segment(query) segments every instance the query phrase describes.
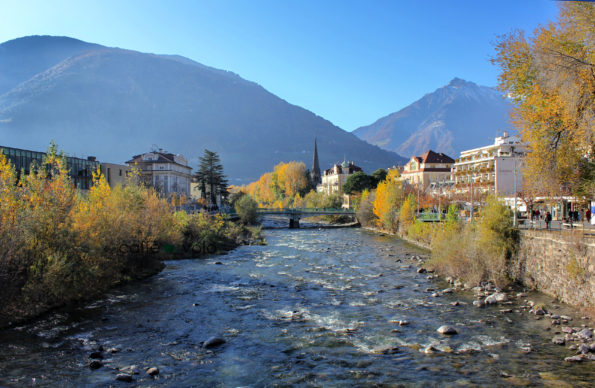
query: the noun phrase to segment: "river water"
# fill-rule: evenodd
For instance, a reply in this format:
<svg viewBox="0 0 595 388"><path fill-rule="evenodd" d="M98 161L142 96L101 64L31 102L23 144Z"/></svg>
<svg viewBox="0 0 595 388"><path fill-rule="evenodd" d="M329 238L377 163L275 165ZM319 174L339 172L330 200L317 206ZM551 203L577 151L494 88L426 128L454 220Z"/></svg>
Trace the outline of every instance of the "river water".
<svg viewBox="0 0 595 388"><path fill-rule="evenodd" d="M594 362L572 364L562 359L573 354L566 347L551 344L550 320L523 313L499 313L503 306L480 309L472 306L473 293L460 291L434 298L430 289L448 288L447 283L417 273L415 263L410 257L423 253L393 237L379 235L360 229L266 230L267 246L243 246L225 255L205 259L168 262L163 272L149 279L115 289L103 299L71 310L54 312L34 322L0 332L0 386L123 386L132 384L114 380L118 372L137 370L132 385L181 387L294 386L511 386L516 385L587 386L595 380ZM103 366L93 371L88 365L90 352L103 346ZM545 303L559 313L574 313L542 295L529 293L528 298ZM227 343L212 349L204 349L200 344L211 336L222 336ZM443 324L453 325L460 333L447 338L436 331ZM160 375L151 378L144 371L150 367L159 367ZM432 344L438 350L428 355L423 349ZM575 314L575 326L586 322ZM410 322L400 327L398 320Z"/></svg>

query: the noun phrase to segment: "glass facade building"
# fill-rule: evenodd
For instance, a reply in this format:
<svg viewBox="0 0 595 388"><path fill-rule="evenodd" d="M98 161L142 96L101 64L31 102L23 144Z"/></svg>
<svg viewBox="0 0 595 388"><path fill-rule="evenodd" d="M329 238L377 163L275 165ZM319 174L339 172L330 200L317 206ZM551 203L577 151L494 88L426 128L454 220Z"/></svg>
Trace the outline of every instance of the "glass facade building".
<svg viewBox="0 0 595 388"><path fill-rule="evenodd" d="M73 157L66 157L67 167L72 181L78 189L87 190L92 186L92 173L101 165L92 157L85 159ZM41 165L45 154L44 152L19 149L0 145L0 150L14 167L19 177L22 171L26 175L30 174L31 165L34 161L37 165Z"/></svg>

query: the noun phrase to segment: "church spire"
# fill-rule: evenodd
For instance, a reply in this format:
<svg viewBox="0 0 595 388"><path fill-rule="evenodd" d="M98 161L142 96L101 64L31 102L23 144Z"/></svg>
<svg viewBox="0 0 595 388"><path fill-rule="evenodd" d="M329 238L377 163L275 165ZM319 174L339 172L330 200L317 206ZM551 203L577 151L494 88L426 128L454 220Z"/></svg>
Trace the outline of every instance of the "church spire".
<svg viewBox="0 0 595 388"><path fill-rule="evenodd" d="M312 182L315 187L319 184L321 183L321 173L319 165L318 155L317 148L317 142L315 137L314 147L313 166L312 164L311 176Z"/></svg>

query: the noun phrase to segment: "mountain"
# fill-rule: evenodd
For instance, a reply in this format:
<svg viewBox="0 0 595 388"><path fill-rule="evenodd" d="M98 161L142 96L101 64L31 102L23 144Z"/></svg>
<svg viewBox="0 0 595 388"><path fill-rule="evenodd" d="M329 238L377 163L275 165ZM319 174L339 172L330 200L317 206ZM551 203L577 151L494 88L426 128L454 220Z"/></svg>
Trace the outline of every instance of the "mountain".
<svg viewBox="0 0 595 388"><path fill-rule="evenodd" d="M512 131L512 127L508 120L511 104L497 90L457 78L454 78L449 84L438 89L399 111L379 119L373 124L356 129L353 133L362 139L388 150L393 151L405 156L421 155L429 149L447 154L455 159L461 151L491 144L496 136L500 136L503 131Z"/></svg>
<svg viewBox="0 0 595 388"><path fill-rule="evenodd" d="M0 43L0 145L44 151L52 139L70 155L92 155L103 161L120 163L155 146L186 156L194 168L205 147L219 153L231 183L237 184L253 180L279 162L293 160L304 161L309 169L313 158L314 137L317 141L321 168L327 168L346 157L370 172L378 168L402 163L403 157L369 144L309 111L291 104L272 94L257 84L243 79L234 73L209 67L180 56L150 54L117 48L110 48L66 37L33 36Z"/></svg>

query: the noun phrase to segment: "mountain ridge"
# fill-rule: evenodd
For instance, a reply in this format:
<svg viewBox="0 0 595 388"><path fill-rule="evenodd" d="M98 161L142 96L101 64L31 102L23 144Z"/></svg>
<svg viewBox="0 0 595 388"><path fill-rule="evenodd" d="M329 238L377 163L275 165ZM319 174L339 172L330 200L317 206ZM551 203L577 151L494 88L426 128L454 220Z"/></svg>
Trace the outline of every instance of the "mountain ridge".
<svg viewBox="0 0 595 388"><path fill-rule="evenodd" d="M512 127L508 121L508 115L512 106L497 90L455 77L449 83L422 97L404 108L380 118L370 125L360 127L352 132L357 136L371 143L403 155L419 155L430 149L456 157L463 150L484 145L504 131L512 131Z"/></svg>
<svg viewBox="0 0 595 388"><path fill-rule="evenodd" d="M0 89L0 133L3 145L44 150L52 139L66 151L97 156L101 161L122 162L132 155L147 151L154 144L171 152L184 154L194 167L204 147L219 152L232 182L253 180L281 161L298 160L311 165L314 137L318 137L321 166L326 168L346 155L368 171L401 163L405 158L368 144L316 114L274 95L258 84L229 71L212 68L187 58L174 55L148 54L132 50L106 47L67 38L66 48L59 45L64 38L40 37L21 38L25 45L0 43L0 72L22 59L36 57L29 50L32 41L51 41L53 46L61 46L58 54L47 55L43 61L24 68L4 85L13 84L7 92Z"/></svg>

